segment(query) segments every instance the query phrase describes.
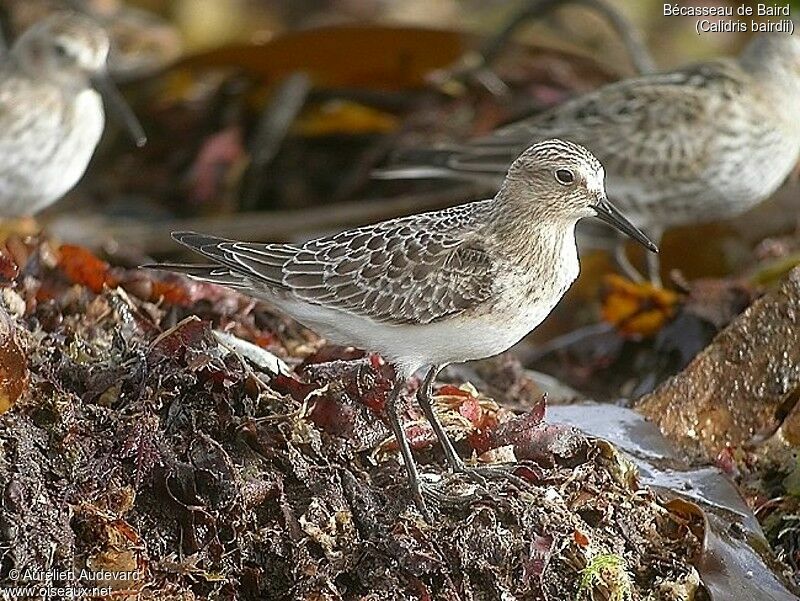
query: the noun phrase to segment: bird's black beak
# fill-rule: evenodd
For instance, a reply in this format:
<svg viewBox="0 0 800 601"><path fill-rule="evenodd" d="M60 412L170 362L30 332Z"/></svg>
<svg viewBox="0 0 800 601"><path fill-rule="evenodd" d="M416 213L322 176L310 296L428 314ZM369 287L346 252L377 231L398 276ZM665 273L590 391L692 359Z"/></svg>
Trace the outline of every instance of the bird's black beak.
<svg viewBox="0 0 800 601"><path fill-rule="evenodd" d="M598 218L634 239L652 252L659 253L658 247L641 231L635 226L617 209L611 204L605 196L598 197L597 202L591 206L596 212Z"/></svg>
<svg viewBox="0 0 800 601"><path fill-rule="evenodd" d="M95 74L91 79L92 85L98 93L102 96L106 103L110 112L123 124L130 134L137 147L141 147L145 145L147 141L146 135L142 126L130 107L106 72Z"/></svg>

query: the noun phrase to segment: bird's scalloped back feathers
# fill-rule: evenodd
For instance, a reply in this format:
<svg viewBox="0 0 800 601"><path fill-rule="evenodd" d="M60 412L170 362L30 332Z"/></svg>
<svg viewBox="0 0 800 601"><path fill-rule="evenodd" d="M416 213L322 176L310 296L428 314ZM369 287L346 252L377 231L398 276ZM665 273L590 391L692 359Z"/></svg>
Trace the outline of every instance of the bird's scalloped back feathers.
<svg viewBox="0 0 800 601"><path fill-rule="evenodd" d="M720 61L673 72L627 80L608 85L539 114L501 128L490 134L465 143L423 152L411 149L397 154L397 164L378 171L380 179L435 177L500 181L514 158L531 144L549 138L561 138L586 146L601 162L610 176L654 178L695 177L708 163L710 138L727 132L729 114L724 109L724 99L745 93L741 73L733 61Z"/></svg>
<svg viewBox="0 0 800 601"><path fill-rule="evenodd" d="M485 203L474 203L451 209L389 221L310 241L300 246L238 242L189 232L178 232L172 235L179 242L214 261L251 284L255 292L273 292L278 306L287 293L291 299L363 316L384 323L429 323L468 310L484 301L491 294L495 276L494 264L474 233L478 223L473 217ZM188 275L219 281L226 277L224 271L203 270Z"/></svg>

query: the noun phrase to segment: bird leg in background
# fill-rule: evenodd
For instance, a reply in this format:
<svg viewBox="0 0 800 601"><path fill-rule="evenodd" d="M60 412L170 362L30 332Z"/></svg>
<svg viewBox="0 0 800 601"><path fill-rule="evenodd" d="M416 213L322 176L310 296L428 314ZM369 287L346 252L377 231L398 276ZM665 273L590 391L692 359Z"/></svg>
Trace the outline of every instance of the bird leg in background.
<svg viewBox="0 0 800 601"><path fill-rule="evenodd" d="M528 0L520 12L512 18L501 33L488 41L480 51L481 56L488 62L492 61L506 42L522 24L529 20L539 18L555 9L571 4L582 5L597 12L604 17L619 36L629 54L631 62L637 74L653 73L656 69L655 62L635 26L612 5L604 0Z"/></svg>
<svg viewBox="0 0 800 601"><path fill-rule="evenodd" d="M633 265L628 256L626 245L627 239L618 234L614 250L614 258L619 268L627 278L637 283L643 283L647 280L637 268ZM660 275L660 256L656 253L651 252L646 255L647 274L649 281L653 286L659 287L663 287ZM651 226L648 232L650 238L654 243L659 244L663 235L663 228L658 228Z"/></svg>
<svg viewBox="0 0 800 601"><path fill-rule="evenodd" d="M418 509L425 519L430 518L422 494L422 489L418 470L397 412L397 402L405 385L405 379L401 376L396 376L393 387L386 401L386 411L392 431L394 435L401 453L408 478L413 500Z"/></svg>
<svg viewBox="0 0 800 601"><path fill-rule="evenodd" d="M619 235L615 246L614 253L615 260L618 266L625 276L637 283L641 283L645 281L645 279L637 268L631 263L626 251L626 240Z"/></svg>
<svg viewBox="0 0 800 601"><path fill-rule="evenodd" d="M489 86L485 82L487 67L498 55L513 35L525 22L542 17L556 9L569 4L579 4L595 11L605 18L619 36L629 55L631 63L637 75L651 73L656 70L655 62L636 28L612 5L604 0L528 0L523 7L498 34L490 37L479 50L468 53L460 59L456 65L443 72L436 78L439 86L446 88L454 82L463 82L471 78L483 84L490 92L495 93L505 88L504 84L497 85L498 77L493 74L488 77Z"/></svg>
<svg viewBox="0 0 800 601"><path fill-rule="evenodd" d="M661 288L663 286L660 274L660 255L653 253L647 253L646 256L647 266L650 283L655 286ZM663 235L663 229L651 226L648 231L651 237L656 243L660 245Z"/></svg>
<svg viewBox="0 0 800 601"><path fill-rule="evenodd" d="M249 145L251 160L244 178L244 190L241 196L241 208L245 210L255 209L266 186L268 168L279 152L293 124L305 105L312 87L311 80L306 73L296 72L283 79L263 109L252 141Z"/></svg>

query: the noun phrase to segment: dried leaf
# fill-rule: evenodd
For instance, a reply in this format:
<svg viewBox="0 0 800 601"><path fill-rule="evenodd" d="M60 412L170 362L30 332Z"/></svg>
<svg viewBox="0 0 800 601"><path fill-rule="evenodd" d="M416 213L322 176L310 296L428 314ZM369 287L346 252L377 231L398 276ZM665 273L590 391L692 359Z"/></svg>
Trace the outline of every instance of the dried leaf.
<svg viewBox="0 0 800 601"><path fill-rule="evenodd" d="M302 113L294 125L294 130L298 133L305 136L326 136L340 134L386 134L395 131L398 126L398 119L390 114L364 105L349 101L336 100L312 107Z"/></svg>
<svg viewBox="0 0 800 601"><path fill-rule="evenodd" d="M58 266L70 280L73 283L85 286L96 293L100 293L104 286L115 287L118 281L111 275L109 265L97 257L88 250L82 247L73 245L62 245L59 249L59 255Z"/></svg>
<svg viewBox="0 0 800 601"><path fill-rule="evenodd" d="M602 293L602 318L612 324L622 333L629 336L651 336L660 330L674 315L679 298L675 292L654 286L648 283L635 283L615 274L611 274L604 278L604 289Z"/></svg>
<svg viewBox="0 0 800 601"><path fill-rule="evenodd" d="M586 548L589 546L590 542L589 538L586 534L576 528L573 533L573 539L578 546L582 548Z"/></svg>
<svg viewBox="0 0 800 601"><path fill-rule="evenodd" d="M4 413L13 406L27 387L29 377L26 354L20 344L15 329L15 325L3 310L0 314L0 413Z"/></svg>
<svg viewBox="0 0 800 601"><path fill-rule="evenodd" d="M85 582L91 586L107 586L123 598L129 592L133 597L146 583L147 560L143 552L142 540L134 527L123 519L116 519L88 503L76 508L76 529L84 535L87 540L91 540L93 545L86 559L86 570L92 574Z"/></svg>
<svg viewBox="0 0 800 601"><path fill-rule="evenodd" d="M554 538L548 534L543 536L537 536L531 540L529 550L527 561L523 563L523 579L529 584L534 578L539 582L552 556L554 547Z"/></svg>
<svg viewBox="0 0 800 601"><path fill-rule="evenodd" d="M569 460L578 455L588 445L585 436L576 429L569 426L544 423L545 405L544 398L529 413L506 420L486 431L488 448L495 448L513 444L515 456L521 460L528 459L544 466L552 466L560 461Z"/></svg>
<svg viewBox="0 0 800 601"><path fill-rule="evenodd" d="M6 282L14 281L19 273L19 266L11 253L7 247L4 245L0 247L0 279Z"/></svg>
<svg viewBox="0 0 800 601"><path fill-rule="evenodd" d="M172 328L158 336L151 346L152 351L154 355L167 358L182 358L187 348L199 348L205 340L211 346L216 346L216 340L213 338L209 324L194 316L189 316Z"/></svg>
<svg viewBox="0 0 800 601"><path fill-rule="evenodd" d="M306 72L317 87L332 88L359 88L389 90L404 90L425 85L427 75L433 70L447 66L460 57L466 48L467 36L458 31L440 31L422 28L367 25L349 25L318 28L288 33L263 44L246 44L232 45L193 56L181 62L178 66L192 68L233 67L260 78L266 82L278 82L297 72Z"/></svg>

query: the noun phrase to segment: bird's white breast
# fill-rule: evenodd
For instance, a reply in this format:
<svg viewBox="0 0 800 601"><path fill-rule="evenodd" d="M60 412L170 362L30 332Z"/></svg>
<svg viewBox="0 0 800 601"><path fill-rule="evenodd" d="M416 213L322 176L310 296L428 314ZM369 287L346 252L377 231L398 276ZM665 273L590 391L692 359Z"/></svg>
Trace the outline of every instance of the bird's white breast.
<svg viewBox="0 0 800 601"><path fill-rule="evenodd" d="M76 94L65 94L59 89L37 94L21 89L17 101L23 104L18 110L4 118L5 131L0 132L0 214L7 217L35 214L67 193L82 177L98 143L104 127L104 115L101 97L93 90L85 90Z"/></svg>
<svg viewBox="0 0 800 601"><path fill-rule="evenodd" d="M440 365L490 357L506 350L518 342L546 318L578 275L579 265L573 227L548 241L549 253L532 262L521 256L518 264L510 263L498 276L496 297L479 311L465 313L433 323L400 325L381 323L350 313L297 301L280 301L281 308L294 318L336 343L351 345L379 353L409 375L427 365Z"/></svg>

